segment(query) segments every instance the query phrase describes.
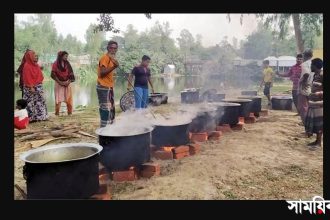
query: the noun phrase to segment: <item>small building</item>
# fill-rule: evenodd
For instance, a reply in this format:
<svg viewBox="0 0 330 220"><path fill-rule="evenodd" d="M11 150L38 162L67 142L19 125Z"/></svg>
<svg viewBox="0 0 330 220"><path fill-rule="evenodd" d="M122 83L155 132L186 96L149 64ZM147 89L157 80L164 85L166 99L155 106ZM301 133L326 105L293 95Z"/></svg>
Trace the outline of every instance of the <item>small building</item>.
<svg viewBox="0 0 330 220"><path fill-rule="evenodd" d="M164 74L174 74L175 72L175 65L171 64L167 64L164 68Z"/></svg>

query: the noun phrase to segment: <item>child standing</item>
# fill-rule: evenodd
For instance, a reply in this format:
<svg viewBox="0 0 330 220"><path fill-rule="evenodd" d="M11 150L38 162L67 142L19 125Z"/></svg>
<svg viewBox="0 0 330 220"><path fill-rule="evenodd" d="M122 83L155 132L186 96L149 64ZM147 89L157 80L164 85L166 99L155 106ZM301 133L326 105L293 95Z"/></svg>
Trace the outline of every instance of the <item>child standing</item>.
<svg viewBox="0 0 330 220"><path fill-rule="evenodd" d="M16 101L16 109L14 113L14 127L21 130L21 129L25 129L29 123L29 119L27 110L26 109L27 105L27 101L23 99L20 99Z"/></svg>
<svg viewBox="0 0 330 220"><path fill-rule="evenodd" d="M263 63L263 68L264 66L263 73L263 78L260 84L260 89L264 84L264 94L267 98L268 100L268 104L270 107L271 103L270 94L270 89L272 86L274 73L272 69L269 65L269 60L264 60Z"/></svg>

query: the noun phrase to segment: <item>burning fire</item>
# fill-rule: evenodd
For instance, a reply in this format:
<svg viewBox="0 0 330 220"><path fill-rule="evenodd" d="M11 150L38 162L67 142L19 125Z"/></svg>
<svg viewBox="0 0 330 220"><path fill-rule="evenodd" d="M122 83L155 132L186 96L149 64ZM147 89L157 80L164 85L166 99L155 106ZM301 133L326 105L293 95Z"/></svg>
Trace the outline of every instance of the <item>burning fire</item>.
<svg viewBox="0 0 330 220"><path fill-rule="evenodd" d="M165 146L161 148L165 151L172 151L172 149L176 148L174 147L169 146Z"/></svg>

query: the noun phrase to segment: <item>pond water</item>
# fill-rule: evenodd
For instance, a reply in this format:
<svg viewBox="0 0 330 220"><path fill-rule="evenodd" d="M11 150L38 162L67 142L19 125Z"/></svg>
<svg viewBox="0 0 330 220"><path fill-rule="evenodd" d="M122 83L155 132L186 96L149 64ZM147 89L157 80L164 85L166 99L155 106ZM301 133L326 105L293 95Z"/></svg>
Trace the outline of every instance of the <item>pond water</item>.
<svg viewBox="0 0 330 220"><path fill-rule="evenodd" d="M153 77L152 80L155 90L155 92L166 92L170 96L180 96L180 91L184 89L184 88L199 87L203 84L203 79L199 76L180 76L176 77ZM98 102L96 90L96 80L88 81L78 80L72 84L73 98L73 103L75 109L80 106L93 107L98 107ZM55 103L54 86L54 80L44 81L43 86L44 88L47 107L49 112L54 112ZM115 77L115 85L114 90L115 98L115 102L118 103L123 94L127 93L127 82L125 78L121 77ZM17 81L15 84L15 100L20 99L22 94L20 90ZM61 106L65 106L64 102Z"/></svg>

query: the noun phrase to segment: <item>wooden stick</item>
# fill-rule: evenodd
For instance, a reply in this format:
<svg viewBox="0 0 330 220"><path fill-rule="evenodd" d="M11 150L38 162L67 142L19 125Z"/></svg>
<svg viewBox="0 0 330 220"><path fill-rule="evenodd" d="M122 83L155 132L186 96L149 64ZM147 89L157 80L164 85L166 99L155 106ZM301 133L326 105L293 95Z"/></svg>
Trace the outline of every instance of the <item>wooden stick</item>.
<svg viewBox="0 0 330 220"><path fill-rule="evenodd" d="M19 187L20 186L16 184L14 185L16 188L20 193L24 199L27 199L27 195L24 191L24 190Z"/></svg>
<svg viewBox="0 0 330 220"><path fill-rule="evenodd" d="M82 135L90 137L97 138L97 137L86 132L82 131L78 131L77 133Z"/></svg>

